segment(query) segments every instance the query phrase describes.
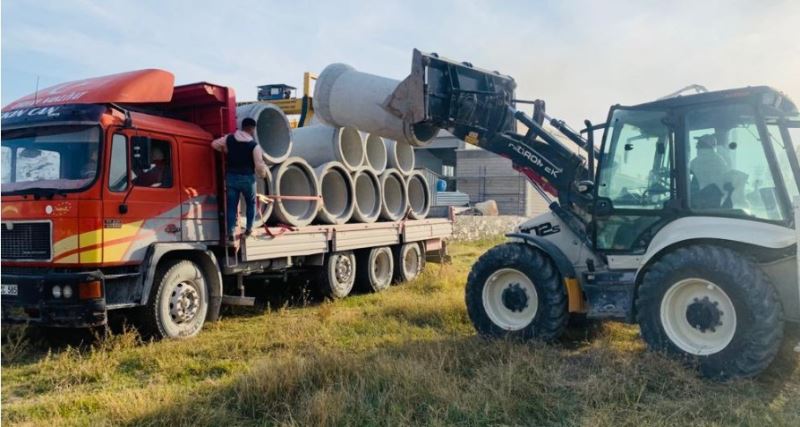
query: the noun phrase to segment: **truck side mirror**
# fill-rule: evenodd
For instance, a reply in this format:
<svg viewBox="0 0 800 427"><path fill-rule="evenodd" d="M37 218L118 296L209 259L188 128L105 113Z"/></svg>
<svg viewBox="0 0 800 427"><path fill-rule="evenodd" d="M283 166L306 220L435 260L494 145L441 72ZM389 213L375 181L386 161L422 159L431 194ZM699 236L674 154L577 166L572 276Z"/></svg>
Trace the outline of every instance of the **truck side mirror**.
<svg viewBox="0 0 800 427"><path fill-rule="evenodd" d="M144 136L133 136L131 139L131 148L132 166L134 170L141 171L149 169L151 164L150 153L151 141L150 137Z"/></svg>

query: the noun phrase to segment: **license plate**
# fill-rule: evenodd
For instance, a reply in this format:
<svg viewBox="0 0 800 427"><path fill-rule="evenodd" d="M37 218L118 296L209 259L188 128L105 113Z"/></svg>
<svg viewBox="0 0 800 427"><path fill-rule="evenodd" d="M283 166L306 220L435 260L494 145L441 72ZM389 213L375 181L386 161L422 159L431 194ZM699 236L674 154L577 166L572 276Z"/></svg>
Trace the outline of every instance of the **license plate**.
<svg viewBox="0 0 800 427"><path fill-rule="evenodd" d="M4 295L17 296L18 294L18 285L16 284L4 284L0 285L0 295Z"/></svg>

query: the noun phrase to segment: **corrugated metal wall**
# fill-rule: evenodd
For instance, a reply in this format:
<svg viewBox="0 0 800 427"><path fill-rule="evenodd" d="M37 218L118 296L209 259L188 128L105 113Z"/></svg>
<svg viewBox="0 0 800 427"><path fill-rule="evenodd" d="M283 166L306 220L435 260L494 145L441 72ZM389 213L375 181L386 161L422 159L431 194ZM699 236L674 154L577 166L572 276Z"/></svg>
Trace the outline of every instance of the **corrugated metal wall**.
<svg viewBox="0 0 800 427"><path fill-rule="evenodd" d="M456 182L457 190L469 194L471 203L481 202L490 199L496 201L501 215L534 216L547 210L547 203L536 191L526 177L513 170L511 161L495 154L482 150L457 150Z"/></svg>

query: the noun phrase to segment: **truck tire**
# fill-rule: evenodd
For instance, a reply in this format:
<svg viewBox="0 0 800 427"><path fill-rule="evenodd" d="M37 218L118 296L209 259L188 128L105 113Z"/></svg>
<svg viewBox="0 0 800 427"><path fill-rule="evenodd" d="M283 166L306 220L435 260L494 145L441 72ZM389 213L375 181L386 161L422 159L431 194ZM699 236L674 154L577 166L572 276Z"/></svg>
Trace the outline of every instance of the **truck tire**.
<svg viewBox="0 0 800 427"><path fill-rule="evenodd" d="M349 295L355 283L356 269L357 264L355 254L351 251L346 251L342 252L338 252L328 255L322 270L321 276L318 281L321 293L326 297L332 299L340 299Z"/></svg>
<svg viewBox="0 0 800 427"><path fill-rule="evenodd" d="M157 339L163 338L182 339L192 337L198 334L204 325L209 305L209 295L207 287L207 280L201 268L193 262L188 260L171 260L158 268L151 292L141 320L146 334Z"/></svg>
<svg viewBox="0 0 800 427"><path fill-rule="evenodd" d="M522 243L506 243L493 248L479 258L468 276L465 299L469 316L476 330L482 335L492 337L501 337L527 340L532 339L551 341L560 337L566 326L568 319L567 295L558 273L548 257L539 250Z"/></svg>
<svg viewBox="0 0 800 427"><path fill-rule="evenodd" d="M394 273L394 258L390 247L377 247L364 250L359 253L359 258L357 280L361 290L369 292L380 292L390 287Z"/></svg>
<svg viewBox="0 0 800 427"><path fill-rule="evenodd" d="M394 249L394 279L397 284L414 280L421 272L424 267L424 258L419 244L415 242L396 246Z"/></svg>
<svg viewBox="0 0 800 427"><path fill-rule="evenodd" d="M765 273L749 259L730 249L711 245L695 245L678 249L657 261L646 271L638 293L636 309L642 336L650 348L688 361L697 366L704 377L722 380L743 377L752 377L766 368L776 356L783 338L782 310L774 288Z"/></svg>

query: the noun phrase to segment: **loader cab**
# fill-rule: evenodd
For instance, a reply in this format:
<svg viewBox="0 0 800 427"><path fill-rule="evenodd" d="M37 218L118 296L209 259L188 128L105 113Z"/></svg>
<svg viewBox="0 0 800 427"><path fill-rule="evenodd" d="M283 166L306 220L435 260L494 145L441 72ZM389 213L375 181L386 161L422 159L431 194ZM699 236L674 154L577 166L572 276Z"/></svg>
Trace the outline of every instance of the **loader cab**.
<svg viewBox="0 0 800 427"><path fill-rule="evenodd" d="M593 227L595 246L599 251L609 253L643 253L658 229L679 217L692 216L735 218L791 226L793 222L792 201L800 195L800 173L797 150L800 139L800 116L795 105L781 93L766 87L755 87L672 98L631 107L616 106L611 109L602 147L597 176L595 215Z"/></svg>

